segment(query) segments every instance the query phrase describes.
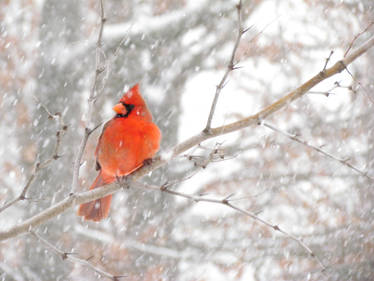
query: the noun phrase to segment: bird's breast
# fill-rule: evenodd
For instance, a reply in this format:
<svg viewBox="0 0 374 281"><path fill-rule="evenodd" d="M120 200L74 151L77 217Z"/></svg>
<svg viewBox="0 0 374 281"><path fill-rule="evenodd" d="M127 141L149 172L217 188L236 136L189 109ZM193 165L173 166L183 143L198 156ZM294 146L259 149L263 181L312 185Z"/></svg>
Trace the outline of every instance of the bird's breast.
<svg viewBox="0 0 374 281"><path fill-rule="evenodd" d="M104 128L102 135L99 141L97 152L97 159L104 173L114 176L125 176L141 166L145 159L153 157L158 149L160 136L155 135L153 127L159 132L157 127L155 124L136 119L124 118L115 118L108 122Z"/></svg>

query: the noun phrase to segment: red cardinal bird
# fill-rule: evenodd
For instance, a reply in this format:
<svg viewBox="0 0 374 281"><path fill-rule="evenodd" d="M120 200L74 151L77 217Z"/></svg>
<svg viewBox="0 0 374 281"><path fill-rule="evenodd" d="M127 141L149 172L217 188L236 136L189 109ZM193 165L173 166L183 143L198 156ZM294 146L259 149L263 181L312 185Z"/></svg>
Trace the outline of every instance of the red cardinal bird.
<svg viewBox="0 0 374 281"><path fill-rule="evenodd" d="M128 175L143 165L144 161L153 157L158 150L161 138L161 134L159 129L152 121L152 116L139 92L139 85L137 84L127 92L113 108L116 113L115 117L106 123L100 136L96 150L96 168L100 172L90 188L93 189L114 182L118 177L122 177ZM78 215L83 217L87 220L99 221L107 217L109 212L112 195L111 195L80 205Z"/></svg>

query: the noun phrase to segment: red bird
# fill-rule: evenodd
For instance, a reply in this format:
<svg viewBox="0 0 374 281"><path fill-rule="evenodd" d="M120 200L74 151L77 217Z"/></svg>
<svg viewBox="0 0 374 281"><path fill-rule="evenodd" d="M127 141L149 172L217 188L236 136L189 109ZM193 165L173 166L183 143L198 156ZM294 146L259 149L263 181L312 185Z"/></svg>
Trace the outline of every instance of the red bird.
<svg viewBox="0 0 374 281"><path fill-rule="evenodd" d="M153 157L158 150L161 138L161 134L159 129L152 121L152 116L145 103L139 91L139 85L137 84L127 92L113 108L116 114L112 119L105 124L97 145L96 152L96 168L100 172L90 188L90 190L114 182L118 177L122 177L128 175L143 165L144 161ZM112 195L111 195L80 205L78 215L83 217L87 220L99 221L107 217L109 212Z"/></svg>

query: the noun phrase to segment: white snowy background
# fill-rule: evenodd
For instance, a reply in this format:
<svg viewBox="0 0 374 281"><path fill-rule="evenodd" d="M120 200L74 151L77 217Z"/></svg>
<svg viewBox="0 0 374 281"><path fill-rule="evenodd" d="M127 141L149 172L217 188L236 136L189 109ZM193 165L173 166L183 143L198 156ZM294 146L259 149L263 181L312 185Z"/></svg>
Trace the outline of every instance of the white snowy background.
<svg viewBox="0 0 374 281"><path fill-rule="evenodd" d="M326 267L324 273L317 259L310 256L300 244L267 226L224 205L193 201L156 191L133 188L115 194L109 218L99 223L85 222L71 209L35 229L39 235L64 252L71 253L116 276L126 276L122 280L374 280L374 170L374 51L370 50L344 71L322 82L308 94L275 113L265 121L282 131L291 133L356 167L360 172L263 126L254 126L209 140L179 156L163 168L147 176L145 180L155 185L176 181L172 188L184 193L220 198L230 195L233 203L305 242ZM68 129L62 139L58 158L38 173L23 200L0 212L0 229L5 230L54 204L69 195L74 161L88 116L88 98L95 70L95 51L99 22L98 1L13 0L0 2L0 208L19 194L32 174L34 163L50 159L55 147L58 123L49 119L44 107L53 113L60 112ZM111 107L128 88L138 82L156 121L163 133L161 155L178 143L200 132L205 126L216 87L226 70L237 32L236 1L199 0L159 0L133 1L104 0L106 19L101 56L105 61L105 70L99 80L93 125L112 118ZM353 49L373 35L374 7L372 0L351 1L323 0L264 0L242 1L243 28L250 27L240 42L235 60L240 68L232 72L220 95L212 126L221 126L254 114L277 100L322 70L331 52L327 67L341 59L355 37ZM0 280L109 280L85 265L64 260L53 250L30 234L22 235L0 242ZM95 177L94 151L100 128L89 139L81 167L80 190L86 190ZM208 162L209 157L216 148L219 152Z"/></svg>

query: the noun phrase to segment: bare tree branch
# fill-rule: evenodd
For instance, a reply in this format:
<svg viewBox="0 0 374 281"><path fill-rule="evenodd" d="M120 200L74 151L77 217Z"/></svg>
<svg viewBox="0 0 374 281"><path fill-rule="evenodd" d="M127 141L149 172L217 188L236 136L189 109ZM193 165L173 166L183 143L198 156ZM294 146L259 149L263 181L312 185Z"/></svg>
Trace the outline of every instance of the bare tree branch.
<svg viewBox="0 0 374 281"><path fill-rule="evenodd" d="M208 139L235 131L257 124L263 119L285 107L293 101L301 97L317 84L326 79L342 71L351 63L374 45L374 37L372 37L348 56L342 60L337 62L333 66L322 71L296 89L259 112L246 118L240 120L224 126L212 128L209 135L203 132L196 135L177 145L169 151L156 159L149 165L144 166L137 170L127 177L129 183L137 180L152 171L164 165L178 155L198 144ZM28 231L30 227L34 227L43 223L55 216L62 213L73 206L97 199L113 193L122 188L116 184L112 184L89 191L76 194L72 194L68 197L55 204L49 208L18 224L6 230L0 231L0 241L13 237Z"/></svg>
<svg viewBox="0 0 374 281"><path fill-rule="evenodd" d="M323 95L327 97L328 97L333 94L336 94L332 91L338 88L342 88L347 89L353 92L354 93L356 93L352 86L345 86L341 85L338 81L335 81L333 86L329 89L325 91L308 91L308 94L318 94Z"/></svg>
<svg viewBox="0 0 374 281"><path fill-rule="evenodd" d="M347 159L345 159L339 158L329 153L318 147L311 144L304 140L303 140L295 135L289 133L281 130L268 123L264 121L260 123L266 127L289 138L290 139L306 146L328 157L329 158L339 162L345 166L349 168L371 180L374 181L374 178L370 177L367 173L363 171L349 163Z"/></svg>
<svg viewBox="0 0 374 281"><path fill-rule="evenodd" d="M344 57L346 57L349 52L352 48L353 45L358 38L364 33L369 30L369 29L374 23L374 21L371 21L366 28L359 33L355 35L353 39L350 43L345 53L344 52Z"/></svg>
<svg viewBox="0 0 374 281"><path fill-rule="evenodd" d="M101 62L102 45L102 37L104 26L106 20L104 12L103 0L99 0L100 18L100 24L98 36L96 44L96 64L94 77L88 101L89 104L88 109L87 120L83 138L82 139L79 147L78 152L73 165L73 176L71 189L71 193L77 192L78 186L78 182L82 157L89 137L90 135L98 126L90 130L91 125L90 123L92 119L94 104L96 100L96 90L99 76L105 69Z"/></svg>
<svg viewBox="0 0 374 281"><path fill-rule="evenodd" d="M39 157L37 155L37 159L33 167L31 174L21 192L17 197L0 207L0 213L15 204L19 201L26 200L26 194L31 185L34 181L40 171L45 168L49 166L53 161L58 159L61 157L60 154L61 140L68 127L64 123L61 113L57 112L58 113L53 114L38 100L34 97L39 104L44 110L48 115L48 119L52 119L57 121L59 125L58 129L56 133L56 143L52 154L49 158L42 162L39 161Z"/></svg>
<svg viewBox="0 0 374 281"><path fill-rule="evenodd" d="M331 50L329 55L326 59L325 64L323 68L323 72L325 70L330 60L332 55L333 55L334 51L332 50Z"/></svg>
<svg viewBox="0 0 374 281"><path fill-rule="evenodd" d="M363 90L364 94L370 101L371 102L374 104L374 100L370 95L371 92L367 90L365 86L358 80L354 77L352 73L347 69L349 68L346 68L347 73L351 76L352 80L358 84Z"/></svg>
<svg viewBox="0 0 374 281"><path fill-rule="evenodd" d="M117 281L121 279L119 278L123 278L126 276L116 276L101 269L95 266L87 260L79 258L73 253L71 253L65 252L58 248L54 245L45 239L40 235L34 231L30 229L30 233L36 238L43 243L46 247L50 249L56 254L60 256L62 260L68 260L73 263L76 263L81 264L93 270L99 274L105 277L114 281Z"/></svg>
<svg viewBox="0 0 374 281"><path fill-rule="evenodd" d="M204 130L205 133L210 133L211 125L211 124L215 110L221 90L222 90L225 85L227 79L230 72L236 69L234 61L237 50L242 36L248 29L243 30L242 23L242 17L241 13L242 7L242 0L240 0L238 4L236 5L237 13L238 20L237 21L238 32L237 36L232 52L230 60L227 66L227 68L219 84L217 85L215 94L211 107L209 115L206 126Z"/></svg>
<svg viewBox="0 0 374 281"><path fill-rule="evenodd" d="M286 106L293 101L301 97L305 94L312 88L318 84L322 81L332 76L345 70L347 66L364 53L374 45L374 37L372 37L358 48L350 55L343 59L337 62L331 67L324 70L320 72L309 80L296 89L292 91L288 94L259 112L253 115L233 123L223 126L211 129L211 133L210 136L204 137L207 139L213 136L217 136L231 132L253 125L257 123L261 120L269 116L280 109ZM185 145L189 146L188 142L192 141L192 137L191 139L186 141L182 147Z"/></svg>
<svg viewBox="0 0 374 281"><path fill-rule="evenodd" d="M313 252L309 246L305 244L302 240L282 229L277 225L275 225L261 218L256 214L241 208L231 203L233 194L231 194L223 198L224 199L211 198L199 195L193 195L184 193L169 189L170 184L166 184L161 187L135 183L140 187L153 190L159 190L166 193L185 198L191 200L195 202L206 202L224 205L229 207L239 212L240 213L250 217L256 221L267 226L271 228L275 231L277 231L281 233L287 237L295 241L310 254L311 257L315 258L324 271L326 267L322 262L320 258Z"/></svg>

